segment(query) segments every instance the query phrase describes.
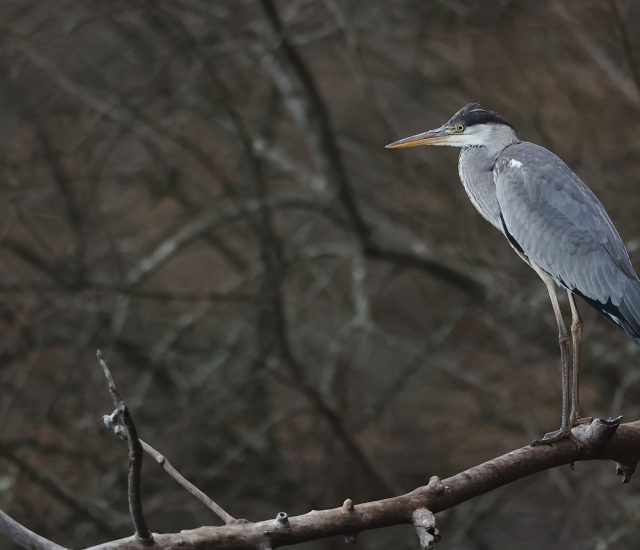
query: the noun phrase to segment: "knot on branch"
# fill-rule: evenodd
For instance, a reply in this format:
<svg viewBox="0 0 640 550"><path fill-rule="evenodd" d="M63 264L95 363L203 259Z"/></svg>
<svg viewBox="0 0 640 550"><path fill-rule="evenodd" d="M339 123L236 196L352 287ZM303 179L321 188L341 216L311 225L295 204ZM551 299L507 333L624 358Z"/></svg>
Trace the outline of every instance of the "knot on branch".
<svg viewBox="0 0 640 550"><path fill-rule="evenodd" d="M420 546L423 550L432 549L434 543L439 541L441 537L437 528L436 529L435 516L431 511L425 508L417 508L412 515L412 521L418 535Z"/></svg>
<svg viewBox="0 0 640 550"><path fill-rule="evenodd" d="M286 512L278 512L278 514L276 517L276 523L279 525L289 525L289 517Z"/></svg>
<svg viewBox="0 0 640 550"><path fill-rule="evenodd" d="M343 511L348 512L354 512L355 508L353 503L351 499L347 498L344 502L342 507Z"/></svg>
<svg viewBox="0 0 640 550"><path fill-rule="evenodd" d="M438 476L432 476L429 481L427 485L427 491L436 495L441 494L446 490L444 485Z"/></svg>
<svg viewBox="0 0 640 550"><path fill-rule="evenodd" d="M279 512L276 517L275 522L276 522L276 526L280 528L287 527L289 526L289 522L287 513L283 512Z"/></svg>
<svg viewBox="0 0 640 550"><path fill-rule="evenodd" d="M115 435L121 440L125 440L129 439L129 431L128 431L125 418L128 414L128 410L125 404L121 402L111 414L102 416L104 426L108 429L112 430Z"/></svg>
<svg viewBox="0 0 640 550"><path fill-rule="evenodd" d="M580 424L572 429L572 436L579 444L590 447L598 447L606 444L614 435L622 420L622 416L606 419L594 418L590 424Z"/></svg>

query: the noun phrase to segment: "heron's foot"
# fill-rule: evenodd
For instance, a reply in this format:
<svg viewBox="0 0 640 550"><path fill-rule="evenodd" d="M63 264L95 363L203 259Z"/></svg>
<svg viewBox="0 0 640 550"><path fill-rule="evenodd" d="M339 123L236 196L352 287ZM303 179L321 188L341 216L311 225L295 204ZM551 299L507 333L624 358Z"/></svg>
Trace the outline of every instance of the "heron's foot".
<svg viewBox="0 0 640 550"><path fill-rule="evenodd" d="M531 446L554 444L564 439L568 439L579 448L583 448L590 445L599 444L608 441L617 429L621 422L622 416L606 419L590 417L586 417L577 419L572 427L563 428L546 434L541 439L532 441ZM571 430L575 427L575 433Z"/></svg>
<svg viewBox="0 0 640 550"><path fill-rule="evenodd" d="M565 428L561 428L552 432L547 433L540 439L534 440L531 444L531 446L545 445L549 445L570 437L571 437L571 430L570 426Z"/></svg>
<svg viewBox="0 0 640 550"><path fill-rule="evenodd" d="M571 425L574 426L582 425L586 425L592 423L594 419L594 417L585 417L572 419Z"/></svg>

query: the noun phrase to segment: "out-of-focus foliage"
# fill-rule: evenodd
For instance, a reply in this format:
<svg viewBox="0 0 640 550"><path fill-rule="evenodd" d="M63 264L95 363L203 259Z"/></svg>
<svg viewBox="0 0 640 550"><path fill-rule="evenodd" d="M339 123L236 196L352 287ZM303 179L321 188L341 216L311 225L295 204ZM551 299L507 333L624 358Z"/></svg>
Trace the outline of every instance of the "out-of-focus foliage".
<svg viewBox="0 0 640 550"><path fill-rule="evenodd" d="M135 416L141 436L159 448L188 477L236 516L259 520L285 510L290 514L408 491L435 474L445 476L523 444L557 426L560 406L557 341L544 286L470 206L457 177L456 153L448 149L384 150L389 141L439 125L466 102L478 101L506 116L525 138L548 147L568 162L602 199L637 261L639 229L640 6L628 0L554 1L317 0L268 2L243 0L79 1L9 1L0 3L0 277L2 338L0 344L0 506L31 528L63 544L79 546L131 533L126 507L126 446L111 437L98 420L111 406L94 351L101 347ZM638 548L639 493L636 482L621 489L610 464L578 465L519 482L439 516L443 549ZM638 356L619 331L582 305L586 322L582 397L586 414L640 416ZM217 521L149 461L144 468L145 505L152 531L173 531ZM360 549L416 548L412 529L396 528L363 534ZM309 546L334 548L335 539Z"/></svg>

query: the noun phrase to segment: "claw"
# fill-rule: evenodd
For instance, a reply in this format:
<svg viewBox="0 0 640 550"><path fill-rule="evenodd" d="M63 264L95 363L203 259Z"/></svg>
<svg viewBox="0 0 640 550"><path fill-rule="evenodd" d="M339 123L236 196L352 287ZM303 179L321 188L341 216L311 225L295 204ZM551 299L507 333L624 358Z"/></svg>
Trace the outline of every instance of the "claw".
<svg viewBox="0 0 640 550"><path fill-rule="evenodd" d="M583 443L572 434L572 427L591 424L595 417L583 417L581 418L576 418L570 425L570 427L565 428L561 428L552 432L547 433L540 439L534 440L531 444L531 446L546 445L552 444L566 438L572 441L577 447L584 447ZM619 419L609 420L615 424L616 420L619 424Z"/></svg>

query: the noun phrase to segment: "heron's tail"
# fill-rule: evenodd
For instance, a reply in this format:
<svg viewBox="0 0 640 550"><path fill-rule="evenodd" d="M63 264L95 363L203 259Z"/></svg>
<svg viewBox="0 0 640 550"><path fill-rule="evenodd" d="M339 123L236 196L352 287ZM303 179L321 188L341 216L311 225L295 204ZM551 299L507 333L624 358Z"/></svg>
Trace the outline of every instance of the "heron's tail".
<svg viewBox="0 0 640 550"><path fill-rule="evenodd" d="M572 291L581 296L591 305L599 311L619 328L640 348L640 280L636 279L629 279L627 283L624 295L619 305L615 305L609 300L604 304L588 297L576 290Z"/></svg>
<svg viewBox="0 0 640 550"><path fill-rule="evenodd" d="M618 307L613 306L602 312L607 316L633 340L636 345L640 347L640 280L636 279L630 279L627 284L627 288L620 304Z"/></svg>

